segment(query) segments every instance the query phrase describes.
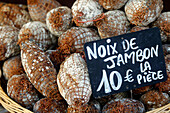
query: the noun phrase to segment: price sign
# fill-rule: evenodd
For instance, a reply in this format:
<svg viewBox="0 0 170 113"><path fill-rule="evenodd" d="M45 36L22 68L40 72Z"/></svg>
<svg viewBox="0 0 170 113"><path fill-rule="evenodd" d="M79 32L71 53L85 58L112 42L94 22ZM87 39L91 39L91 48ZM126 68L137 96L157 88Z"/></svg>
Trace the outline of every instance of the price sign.
<svg viewBox="0 0 170 113"><path fill-rule="evenodd" d="M162 46L161 41L160 32L158 28L153 28L141 31L122 35L91 42L85 44L84 47L88 70L94 98L96 98L113 94L129 90L146 86L154 84L165 81L167 78L165 63Z"/></svg>

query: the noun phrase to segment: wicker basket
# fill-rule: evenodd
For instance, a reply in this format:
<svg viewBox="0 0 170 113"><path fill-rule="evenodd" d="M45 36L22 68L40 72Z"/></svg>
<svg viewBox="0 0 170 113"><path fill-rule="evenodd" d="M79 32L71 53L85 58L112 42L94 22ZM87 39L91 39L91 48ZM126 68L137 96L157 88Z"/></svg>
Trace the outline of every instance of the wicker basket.
<svg viewBox="0 0 170 113"><path fill-rule="evenodd" d="M1 86L0 87L0 102L5 109L12 113L34 113L32 112L31 111L26 109L27 108L24 108L15 102L7 96L7 95L3 90Z"/></svg>
<svg viewBox="0 0 170 113"><path fill-rule="evenodd" d="M164 106L151 111L145 113L170 113L170 104L168 104Z"/></svg>
<svg viewBox="0 0 170 113"><path fill-rule="evenodd" d="M5 109L12 113L33 113L33 112L21 106L8 97L7 95L3 90L1 86L0 87L0 102ZM160 108L158 108L154 110L147 112L148 113L170 113L170 104L168 104Z"/></svg>

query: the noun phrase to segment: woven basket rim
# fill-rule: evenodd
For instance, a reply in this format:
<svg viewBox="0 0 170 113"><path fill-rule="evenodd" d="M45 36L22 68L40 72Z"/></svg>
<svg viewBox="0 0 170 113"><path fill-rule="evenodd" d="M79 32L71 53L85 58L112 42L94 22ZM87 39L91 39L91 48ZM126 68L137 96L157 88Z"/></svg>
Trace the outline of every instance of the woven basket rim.
<svg viewBox="0 0 170 113"><path fill-rule="evenodd" d="M20 113L33 113L33 112L23 107L15 102L10 98L8 96L4 91L1 86L0 84L0 104L7 110L12 113L17 113L15 112ZM162 107L155 109L151 111L145 112L148 113L170 113L170 103Z"/></svg>
<svg viewBox="0 0 170 113"><path fill-rule="evenodd" d="M15 112L20 113L33 113L33 112L23 107L22 106L15 102L10 98L8 96L4 91L1 86L0 84L0 104L7 110L11 113L17 113Z"/></svg>
<svg viewBox="0 0 170 113"><path fill-rule="evenodd" d="M145 112L148 113L170 113L170 103L162 107L155 109L151 111Z"/></svg>

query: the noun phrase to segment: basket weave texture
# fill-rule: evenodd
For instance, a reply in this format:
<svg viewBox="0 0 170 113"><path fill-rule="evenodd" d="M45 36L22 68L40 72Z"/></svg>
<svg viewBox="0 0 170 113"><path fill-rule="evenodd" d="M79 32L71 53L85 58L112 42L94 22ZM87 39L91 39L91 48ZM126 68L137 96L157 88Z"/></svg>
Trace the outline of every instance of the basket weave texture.
<svg viewBox="0 0 170 113"><path fill-rule="evenodd" d="M0 105L1 103L3 107L11 113L33 113L33 112L25 108L18 104L8 97L8 96L3 90L1 86L0 87ZM145 113L170 113L170 103L164 106L151 111Z"/></svg>
<svg viewBox="0 0 170 113"><path fill-rule="evenodd" d="M145 112L148 113L170 113L170 103L164 106L151 111Z"/></svg>
<svg viewBox="0 0 170 113"><path fill-rule="evenodd" d="M18 104L8 97L8 96L3 90L1 86L0 87L0 104L7 110L11 113L34 113L29 110L25 108L24 108Z"/></svg>

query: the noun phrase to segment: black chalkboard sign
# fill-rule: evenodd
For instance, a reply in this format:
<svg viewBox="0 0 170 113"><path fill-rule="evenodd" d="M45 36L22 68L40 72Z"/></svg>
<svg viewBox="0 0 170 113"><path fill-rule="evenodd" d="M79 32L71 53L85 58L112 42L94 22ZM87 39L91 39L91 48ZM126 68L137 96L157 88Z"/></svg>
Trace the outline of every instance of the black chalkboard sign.
<svg viewBox="0 0 170 113"><path fill-rule="evenodd" d="M92 90L93 96L96 98L121 92L150 85L161 82L165 81L167 78L165 63L161 41L160 32L158 28L153 28L145 30L136 32L122 35L104 39L87 43L84 46L85 53L88 69Z"/></svg>

